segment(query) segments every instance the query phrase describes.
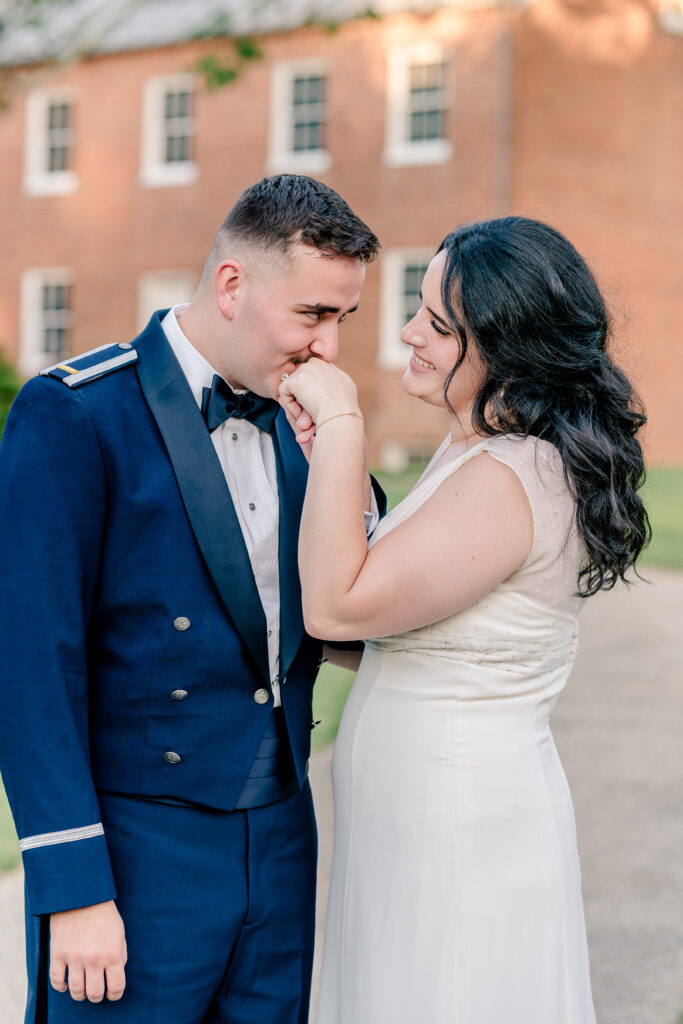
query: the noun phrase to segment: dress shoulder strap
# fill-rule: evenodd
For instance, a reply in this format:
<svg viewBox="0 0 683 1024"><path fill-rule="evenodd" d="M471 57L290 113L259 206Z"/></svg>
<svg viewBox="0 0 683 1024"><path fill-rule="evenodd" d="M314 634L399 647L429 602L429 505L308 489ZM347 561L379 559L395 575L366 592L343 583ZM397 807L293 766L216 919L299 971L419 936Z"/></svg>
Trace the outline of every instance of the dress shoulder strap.
<svg viewBox="0 0 683 1024"><path fill-rule="evenodd" d="M422 475L409 493L390 513L393 527L411 516L426 501L430 498L445 479L486 448L491 439L485 438L453 461L437 469L431 469L447 447L447 441L443 442L426 468Z"/></svg>

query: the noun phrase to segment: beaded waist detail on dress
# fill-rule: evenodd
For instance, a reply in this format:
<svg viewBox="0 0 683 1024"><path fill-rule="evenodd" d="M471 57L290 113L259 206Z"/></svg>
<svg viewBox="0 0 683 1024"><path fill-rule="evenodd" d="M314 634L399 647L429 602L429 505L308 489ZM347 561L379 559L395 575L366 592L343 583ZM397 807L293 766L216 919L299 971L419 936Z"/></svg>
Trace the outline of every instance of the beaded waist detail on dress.
<svg viewBox="0 0 683 1024"><path fill-rule="evenodd" d="M556 636L545 639L523 639L510 635L485 636L470 634L441 633L432 628L425 630L416 630L399 635L364 640L367 647L383 652L432 653L450 661L477 664L496 665L499 669L516 673L530 668L547 670L561 667L574 660L579 632L575 629L560 637Z"/></svg>

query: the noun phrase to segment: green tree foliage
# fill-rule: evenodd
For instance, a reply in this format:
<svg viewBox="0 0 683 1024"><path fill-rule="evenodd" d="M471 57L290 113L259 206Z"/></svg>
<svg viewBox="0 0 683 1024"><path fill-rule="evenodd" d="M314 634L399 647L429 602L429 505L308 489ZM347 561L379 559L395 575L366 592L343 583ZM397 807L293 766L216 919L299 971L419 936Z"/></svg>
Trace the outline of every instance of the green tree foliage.
<svg viewBox="0 0 683 1024"><path fill-rule="evenodd" d="M4 429L5 422L12 403L21 385L20 379L13 367L9 364L0 349L0 437Z"/></svg>

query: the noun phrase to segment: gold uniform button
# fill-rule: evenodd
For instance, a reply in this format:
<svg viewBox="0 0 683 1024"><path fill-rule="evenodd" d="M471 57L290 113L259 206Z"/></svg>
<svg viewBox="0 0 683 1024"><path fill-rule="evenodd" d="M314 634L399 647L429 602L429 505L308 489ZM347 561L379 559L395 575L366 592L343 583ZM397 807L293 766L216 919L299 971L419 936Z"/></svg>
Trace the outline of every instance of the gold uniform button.
<svg viewBox="0 0 683 1024"><path fill-rule="evenodd" d="M263 688L257 690L254 694L254 699L257 704L263 704L267 703L269 699L269 695L267 690Z"/></svg>
<svg viewBox="0 0 683 1024"><path fill-rule="evenodd" d="M176 618L173 623L174 628L179 631L185 631L190 627L191 623L188 617L181 616Z"/></svg>
<svg viewBox="0 0 683 1024"><path fill-rule="evenodd" d="M181 763L181 759L180 755L175 752L171 751L166 751L163 756L165 761L170 764L175 765Z"/></svg>

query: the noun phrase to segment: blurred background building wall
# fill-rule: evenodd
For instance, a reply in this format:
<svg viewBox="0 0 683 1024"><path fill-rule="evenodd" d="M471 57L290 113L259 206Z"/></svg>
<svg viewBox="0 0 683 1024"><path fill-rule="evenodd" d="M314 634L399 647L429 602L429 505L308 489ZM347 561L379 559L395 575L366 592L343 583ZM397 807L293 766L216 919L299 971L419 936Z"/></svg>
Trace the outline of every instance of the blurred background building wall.
<svg viewBox="0 0 683 1024"><path fill-rule="evenodd" d="M342 328L341 364L356 378L367 415L371 462L397 467L432 449L444 432L443 415L405 397L399 384L408 356L398 334L416 305L421 274L442 237L459 222L513 213L540 217L567 233L594 268L614 310L617 350L644 395L650 417L646 442L651 462L683 465L683 430L677 418L683 370L681 275L683 245L683 5L652 0L537 0L533 3L456 3L415 11L383 9L385 13L256 34L260 57L244 61L234 81L212 90L197 66L202 57L225 63L235 58L230 39L206 38L150 46L147 33L74 60L13 64L7 45L3 51L7 107L0 115L0 216L4 240L0 260L0 345L24 375L95 346L132 338L153 310L190 298L219 224L242 188L266 174L289 171L313 174L337 189L380 236L384 254L370 269L360 308Z"/></svg>

